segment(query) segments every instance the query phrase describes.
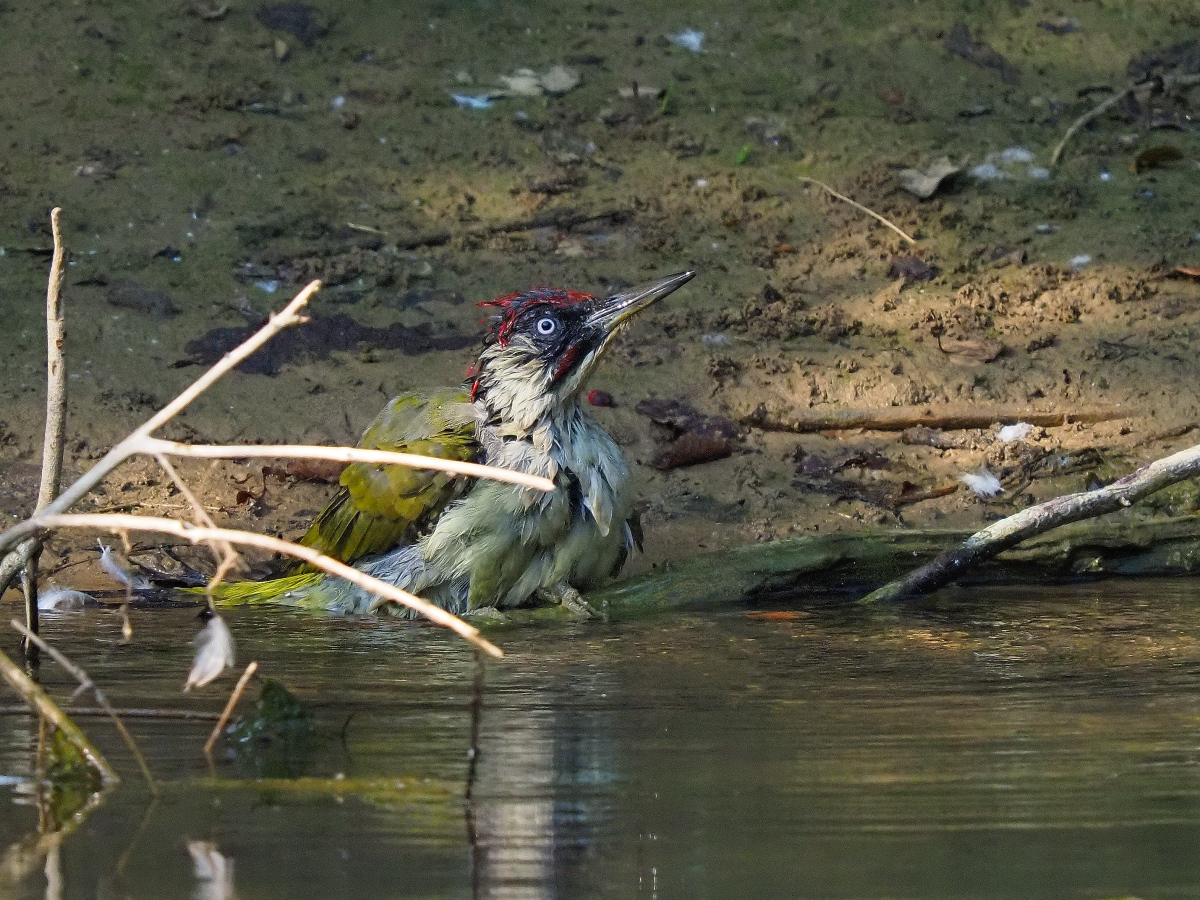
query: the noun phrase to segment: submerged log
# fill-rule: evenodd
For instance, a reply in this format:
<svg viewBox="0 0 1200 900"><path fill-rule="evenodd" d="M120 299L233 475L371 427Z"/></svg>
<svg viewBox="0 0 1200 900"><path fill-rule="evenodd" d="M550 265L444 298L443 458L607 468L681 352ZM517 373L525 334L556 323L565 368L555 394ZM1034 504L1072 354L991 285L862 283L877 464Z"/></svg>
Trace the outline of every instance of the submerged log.
<svg viewBox="0 0 1200 900"><path fill-rule="evenodd" d="M810 602L851 601L925 563L966 539L970 532L943 530L907 530L903 531L815 535L707 554L663 566L655 572L621 582L587 596L588 603L607 619L618 620L662 611L791 600ZM964 583L1012 584L1051 583L1114 576L1180 576L1200 573L1200 514L1138 522L1075 523L1029 541L979 566Z"/></svg>

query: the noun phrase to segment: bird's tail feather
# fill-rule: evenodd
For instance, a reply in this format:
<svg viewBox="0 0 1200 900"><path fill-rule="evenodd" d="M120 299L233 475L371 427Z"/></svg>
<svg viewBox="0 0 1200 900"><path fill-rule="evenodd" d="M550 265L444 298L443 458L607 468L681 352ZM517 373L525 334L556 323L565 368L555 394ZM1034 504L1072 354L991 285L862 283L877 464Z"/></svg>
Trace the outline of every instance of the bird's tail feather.
<svg viewBox="0 0 1200 900"><path fill-rule="evenodd" d="M216 605L226 607L261 604L276 602L286 593L313 587L325 577L323 571L302 573L264 581L251 581L222 583L213 590L213 598ZM188 592L203 593L203 589L193 588Z"/></svg>

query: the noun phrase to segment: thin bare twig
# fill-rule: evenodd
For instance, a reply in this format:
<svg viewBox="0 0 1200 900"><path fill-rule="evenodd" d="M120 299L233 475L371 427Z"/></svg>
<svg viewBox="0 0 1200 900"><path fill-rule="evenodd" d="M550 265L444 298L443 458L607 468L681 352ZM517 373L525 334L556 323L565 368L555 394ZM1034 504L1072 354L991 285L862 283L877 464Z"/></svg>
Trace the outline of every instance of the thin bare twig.
<svg viewBox="0 0 1200 900"><path fill-rule="evenodd" d="M298 312L320 288L320 281L312 281L280 312L273 316L253 335L225 356L163 408L110 450L100 461L56 498L43 512L50 515L64 513L87 494L107 475L134 452L131 448L137 446L142 440L174 417L219 379L255 352L283 328L306 321ZM20 525L0 534L0 551L5 551L16 545L23 536ZM0 569L0 587L7 585Z"/></svg>
<svg viewBox="0 0 1200 900"><path fill-rule="evenodd" d="M219 713L184 709L126 708L114 708L117 714L126 719L148 719L208 722L217 721ZM110 712L101 707L85 707L71 706L71 714L72 718L108 717ZM11 714L27 711L28 707L21 705L10 705L0 704L0 715Z"/></svg>
<svg viewBox="0 0 1200 900"><path fill-rule="evenodd" d="M219 717L203 748L205 756L211 760L212 749L220 735L250 679L258 669L257 661L251 661L236 684L225 707Z"/></svg>
<svg viewBox="0 0 1200 900"><path fill-rule="evenodd" d="M46 305L47 367L47 392L41 474L35 514L46 508L56 496L61 478L66 414L66 390L67 384L64 351L65 334L63 313L60 301L65 254L60 225L61 208L55 207L50 214L53 243L53 253L48 281ZM15 571L23 567L25 571L24 592L26 624L33 633L38 632L37 579L37 565L42 545L40 538L35 538L30 546L22 548L19 553L10 553L0 565L0 595L4 592ZM26 656L32 660L37 658L34 646L26 640L24 647Z"/></svg>
<svg viewBox="0 0 1200 900"><path fill-rule="evenodd" d="M162 454L155 454L155 459L184 497L193 513L193 518L197 525L209 527L217 527L215 523L194 494L175 469L167 457ZM210 546L222 576L237 563L238 556L233 547L227 543L216 543Z"/></svg>
<svg viewBox="0 0 1200 900"><path fill-rule="evenodd" d="M332 575L340 577L388 600L407 607L424 616L434 623L453 631L495 658L503 657L502 651L481 636L479 631L456 616L425 600L310 548L267 535L230 529L201 527L171 519L120 514L47 514L11 529L66 528L91 528L119 532L153 532L177 536L194 544L214 540L223 540L235 545L253 546L297 558Z"/></svg>
<svg viewBox="0 0 1200 900"><path fill-rule="evenodd" d="M6 655L0 650L0 674L19 695L43 718L51 723L80 753L105 782L119 782L119 777L88 738L47 694Z"/></svg>
<svg viewBox="0 0 1200 900"><path fill-rule="evenodd" d="M67 381L64 355L65 339L64 313L60 302L61 289L64 273L65 253L60 226L61 208L55 207L50 213L54 247L48 283L46 307L47 349L47 397L41 474L36 511L44 510L58 495L62 470L65 424L67 409Z"/></svg>
<svg viewBox="0 0 1200 900"><path fill-rule="evenodd" d="M157 794L157 787L144 757L135 741L102 691L82 668L73 662L61 652L46 642L38 635L32 632L16 619L11 619L11 626L48 655L76 679L82 690L90 690L102 708L106 711L134 756L152 794Z"/></svg>
<svg viewBox="0 0 1200 900"><path fill-rule="evenodd" d="M1095 517L1127 507L1143 497L1169 486L1200 474L1200 444L1153 462L1102 488L1063 496L1027 508L972 535L958 548L946 551L929 563L867 595L863 602L886 601L921 596L956 579L966 570L1025 540L1065 524Z"/></svg>
<svg viewBox="0 0 1200 900"><path fill-rule="evenodd" d="M841 193L822 181L806 176L798 176L800 181L814 184L822 188L836 198L841 200L872 217L895 232L911 245L916 247L917 241L901 229L894 223L887 218Z"/></svg>
<svg viewBox="0 0 1200 900"><path fill-rule="evenodd" d="M310 445L197 445L178 443L157 438L148 438L138 442L135 452L186 457L240 459L260 457L285 458L290 457L320 459L341 462L356 462L405 465L416 468L433 469L466 476L487 478L547 492L555 490L554 482L547 478L517 471L450 459L444 459L400 452L372 449Z"/></svg>
<svg viewBox="0 0 1200 900"><path fill-rule="evenodd" d="M901 431L916 427L922 427L946 430L985 429L997 424L1012 424L1023 422L1042 427L1056 427L1076 422L1099 422L1132 417L1134 411L1116 406L1102 406L1063 410L1037 410L1024 405L947 404L871 409L836 407L793 408L777 412L758 406L738 417L742 423L768 431L782 431L799 433L854 429Z"/></svg>

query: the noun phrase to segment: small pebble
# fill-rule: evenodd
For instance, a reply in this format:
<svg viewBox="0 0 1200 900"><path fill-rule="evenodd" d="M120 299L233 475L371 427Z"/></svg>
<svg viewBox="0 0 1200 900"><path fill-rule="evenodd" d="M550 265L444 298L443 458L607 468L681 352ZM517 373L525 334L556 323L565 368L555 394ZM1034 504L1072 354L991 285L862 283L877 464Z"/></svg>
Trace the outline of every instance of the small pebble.
<svg viewBox="0 0 1200 900"><path fill-rule="evenodd" d="M701 53L706 33L691 29L686 29L678 33L668 35L668 39L673 43L686 49L694 53Z"/></svg>
<svg viewBox="0 0 1200 900"><path fill-rule="evenodd" d="M991 163L983 163L976 166L971 169L971 175L978 180L996 180L1002 178L1003 174L997 166Z"/></svg>
<svg viewBox="0 0 1200 900"><path fill-rule="evenodd" d="M482 110L490 108L493 102L487 95L480 95L476 96L452 93L451 96L454 103L461 108L475 110Z"/></svg>
<svg viewBox="0 0 1200 900"><path fill-rule="evenodd" d="M1069 265L1074 269L1080 269L1086 266L1092 262L1092 257L1087 254L1080 254L1073 257L1069 260Z"/></svg>
<svg viewBox="0 0 1200 900"><path fill-rule="evenodd" d="M1050 177L1050 172L1048 168L1039 166L1036 166L1029 168L1028 173L1029 177L1038 180L1048 180Z"/></svg>
<svg viewBox="0 0 1200 900"><path fill-rule="evenodd" d="M1106 170L1104 170L1099 173L1099 177L1101 181L1105 182L1109 182L1112 180L1113 176L1111 172Z"/></svg>
<svg viewBox="0 0 1200 900"><path fill-rule="evenodd" d="M1001 161L1005 163L1014 163L1027 164L1033 162L1034 158L1033 152L1026 148L1022 147L1011 147L1004 150L1000 155Z"/></svg>
<svg viewBox="0 0 1200 900"><path fill-rule="evenodd" d="M1045 235L1053 233L1058 230L1058 227L1048 223L1040 223L1035 226L1036 233Z"/></svg>
<svg viewBox="0 0 1200 900"><path fill-rule="evenodd" d="M731 343L731 339L727 333L706 333L701 336L702 343L708 346L727 346Z"/></svg>
<svg viewBox="0 0 1200 900"><path fill-rule="evenodd" d="M279 287L279 282L276 280L265 280L254 282L255 287L266 293L271 294L275 293Z"/></svg>

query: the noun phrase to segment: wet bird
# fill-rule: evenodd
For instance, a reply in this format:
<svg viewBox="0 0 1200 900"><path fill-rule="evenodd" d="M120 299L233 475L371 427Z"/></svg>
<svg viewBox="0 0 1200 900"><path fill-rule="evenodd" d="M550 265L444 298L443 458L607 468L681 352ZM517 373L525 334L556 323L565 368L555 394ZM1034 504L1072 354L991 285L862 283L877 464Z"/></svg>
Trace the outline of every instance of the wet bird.
<svg viewBox="0 0 1200 900"><path fill-rule="evenodd" d="M483 463L548 477L558 488L550 493L498 482L392 465L350 464L340 476L340 489L299 542L344 561L456 613L515 607L537 598L584 610L579 593L615 576L641 538L627 464L611 436L584 410L582 389L616 334L640 311L687 283L696 273L687 271L605 297L553 288L534 288L486 302L497 311L465 386L402 394L391 400L365 432L359 446ZM355 584L301 568L274 580L225 584L217 596L224 602L249 603L273 600L351 613L375 609L377 598Z"/></svg>

